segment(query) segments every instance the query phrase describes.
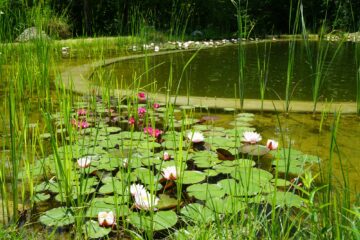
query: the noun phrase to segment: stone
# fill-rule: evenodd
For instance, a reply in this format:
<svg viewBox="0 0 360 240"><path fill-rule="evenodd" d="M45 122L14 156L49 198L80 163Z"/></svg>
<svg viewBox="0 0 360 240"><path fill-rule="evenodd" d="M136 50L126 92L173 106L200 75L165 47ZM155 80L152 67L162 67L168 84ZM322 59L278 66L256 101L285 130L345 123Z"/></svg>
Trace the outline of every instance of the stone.
<svg viewBox="0 0 360 240"><path fill-rule="evenodd" d="M15 42L27 42L32 40L41 39L50 39L47 34L43 31L41 31L37 28L35 27L31 27L26 29L16 38Z"/></svg>

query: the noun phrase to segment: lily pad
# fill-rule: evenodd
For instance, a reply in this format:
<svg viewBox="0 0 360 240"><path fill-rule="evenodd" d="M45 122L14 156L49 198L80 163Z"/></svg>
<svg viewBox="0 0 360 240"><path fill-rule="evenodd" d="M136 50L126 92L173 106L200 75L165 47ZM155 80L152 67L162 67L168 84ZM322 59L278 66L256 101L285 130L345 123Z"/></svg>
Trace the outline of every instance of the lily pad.
<svg viewBox="0 0 360 240"><path fill-rule="evenodd" d="M83 230L85 234L86 238L95 239L101 238L106 236L111 232L111 228L105 228L98 225L100 224L96 221L92 220L88 221L82 227Z"/></svg>
<svg viewBox="0 0 360 240"><path fill-rule="evenodd" d="M304 206L306 200L295 194L291 192L283 192L277 191L266 196L266 201L270 204L275 206L286 207L295 207L299 208L303 206Z"/></svg>
<svg viewBox="0 0 360 240"><path fill-rule="evenodd" d="M184 171L181 177L181 180L180 180L182 184L191 184L198 183L202 181L206 178L206 176L203 172L197 171L193 171L188 170Z"/></svg>
<svg viewBox="0 0 360 240"><path fill-rule="evenodd" d="M206 206L210 209L217 213L228 214L235 214L237 213L246 207L246 204L239 198L232 196L228 196L223 199L221 198L212 198L206 201Z"/></svg>
<svg viewBox="0 0 360 240"><path fill-rule="evenodd" d="M70 208L62 207L57 207L59 208L54 208L45 212L39 219L41 223L49 227L62 227L68 225L73 224L75 220L72 210Z"/></svg>
<svg viewBox="0 0 360 240"><path fill-rule="evenodd" d="M225 191L222 188L222 187L216 184L212 184L205 183L201 184L195 184L190 186L186 189L188 193L189 196L192 196L200 200L208 200L212 198L218 197L222 197L225 195Z"/></svg>
<svg viewBox="0 0 360 240"><path fill-rule="evenodd" d="M239 152L245 154L247 154L251 156L262 156L266 154L270 151L266 146L255 144L254 145L244 144L239 148Z"/></svg>
<svg viewBox="0 0 360 240"><path fill-rule="evenodd" d="M49 199L50 199L51 195L50 197L50 194L40 193L36 193L38 194L34 195L34 201L38 203L39 202L45 201Z"/></svg>
<svg viewBox="0 0 360 240"><path fill-rule="evenodd" d="M175 208L178 204L178 200L169 196L166 194L161 194L158 196L160 200L159 201L157 205L157 208L162 210L164 209L168 209Z"/></svg>
<svg viewBox="0 0 360 240"><path fill-rule="evenodd" d="M150 231L148 230L158 231L170 228L176 224L178 219L176 213L172 211L159 211L161 212L156 212L152 217L141 213L134 212L130 214L127 220L135 227L141 230Z"/></svg>
<svg viewBox="0 0 360 240"><path fill-rule="evenodd" d="M128 193L128 187L126 187L123 183L118 180L115 180L112 182L107 183L100 188L99 191L100 194L110 194L115 193L121 195L127 195Z"/></svg>
<svg viewBox="0 0 360 240"><path fill-rule="evenodd" d="M214 212L207 207L204 206L198 203L192 203L185 206L185 207L181 209L180 213L184 216L186 220L189 220L196 223L208 223L215 220L215 217Z"/></svg>

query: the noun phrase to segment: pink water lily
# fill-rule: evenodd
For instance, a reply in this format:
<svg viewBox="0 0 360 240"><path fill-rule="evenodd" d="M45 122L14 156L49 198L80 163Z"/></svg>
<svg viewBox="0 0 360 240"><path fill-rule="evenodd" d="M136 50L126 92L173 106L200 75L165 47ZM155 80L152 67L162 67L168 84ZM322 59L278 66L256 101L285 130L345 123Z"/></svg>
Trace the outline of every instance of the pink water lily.
<svg viewBox="0 0 360 240"><path fill-rule="evenodd" d="M144 133L146 133L153 137L158 138L163 132L160 130L155 128L149 127L145 127L144 129Z"/></svg>
<svg viewBox="0 0 360 240"><path fill-rule="evenodd" d="M143 92L139 92L138 94L138 98L139 102L145 102L146 100L146 94Z"/></svg>
<svg viewBox="0 0 360 240"><path fill-rule="evenodd" d="M256 132L251 132L247 131L243 133L243 142L252 144L256 144L258 142L262 140L262 138L260 134Z"/></svg>
<svg viewBox="0 0 360 240"><path fill-rule="evenodd" d="M270 139L268 139L266 145L267 148L271 150L276 150L278 147L278 142L274 140Z"/></svg>
<svg viewBox="0 0 360 240"><path fill-rule="evenodd" d="M113 212L112 211L108 212L103 211L98 213L98 222L100 226L105 227L109 227L114 225L115 223L115 216Z"/></svg>
<svg viewBox="0 0 360 240"><path fill-rule="evenodd" d="M160 106L160 104L156 103L154 103L153 106L154 109L158 109Z"/></svg>
<svg viewBox="0 0 360 240"><path fill-rule="evenodd" d="M78 122L78 126L80 129L84 129L89 127L90 125L86 120L82 120Z"/></svg>
<svg viewBox="0 0 360 240"><path fill-rule="evenodd" d="M78 109L77 112L78 117L79 116L83 116L87 114L87 113L86 109L85 109L81 108L83 109Z"/></svg>
<svg viewBox="0 0 360 240"><path fill-rule="evenodd" d="M130 125L134 125L135 123L135 118L134 117L130 117L128 120L128 122Z"/></svg>
<svg viewBox="0 0 360 240"><path fill-rule="evenodd" d="M171 155L167 152L164 152L163 155L163 160L166 161L170 160L171 159Z"/></svg>
<svg viewBox="0 0 360 240"><path fill-rule="evenodd" d="M142 107L141 107L139 108L138 109L138 113L139 117L144 117L144 116L146 112L146 108Z"/></svg>

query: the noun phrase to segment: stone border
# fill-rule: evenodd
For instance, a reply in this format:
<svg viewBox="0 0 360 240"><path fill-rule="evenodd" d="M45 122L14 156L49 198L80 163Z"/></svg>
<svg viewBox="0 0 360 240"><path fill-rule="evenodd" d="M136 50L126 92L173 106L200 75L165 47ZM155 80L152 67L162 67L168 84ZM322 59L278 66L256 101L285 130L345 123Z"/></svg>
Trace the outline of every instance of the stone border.
<svg viewBox="0 0 360 240"><path fill-rule="evenodd" d="M92 85L89 79L97 69L106 66L122 61L150 56L156 56L187 51L195 51L198 49L190 49L186 50L174 50L143 54L139 54L108 59L78 66L68 69L60 73L60 85L71 91L82 94L88 94L91 92L95 91L100 95L102 91L101 87L95 86L90 86ZM190 99L186 96L176 96L176 105L193 105L201 107L218 109L231 108L240 109L240 101L237 99L208 97L198 97L192 96ZM331 103L318 102L316 112L329 111L333 112L341 110L342 113L353 114L357 114L357 104L352 102L335 102ZM290 101L290 112L294 112L311 113L313 108L313 102L309 101ZM264 100L263 105L263 110L272 112L275 111L284 112L285 108L285 102L281 100ZM260 111L261 107L261 100L255 99L244 99L244 105L243 109L247 111ZM163 102L167 100L174 102L175 96L171 96L169 100L165 94L149 94L151 98L156 101ZM113 90L114 95L118 97L134 94L134 92L130 90L118 89Z"/></svg>

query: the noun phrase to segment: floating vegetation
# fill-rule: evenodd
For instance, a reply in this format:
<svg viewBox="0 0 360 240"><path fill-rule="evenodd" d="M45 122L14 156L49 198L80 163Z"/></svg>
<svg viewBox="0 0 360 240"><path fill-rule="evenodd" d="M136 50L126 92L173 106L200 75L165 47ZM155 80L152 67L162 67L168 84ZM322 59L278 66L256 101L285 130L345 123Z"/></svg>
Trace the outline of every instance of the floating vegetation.
<svg viewBox="0 0 360 240"><path fill-rule="evenodd" d="M275 140L269 140L266 145L261 145L262 137L251 124L255 116L250 113L242 113L235 116L230 128L218 127L207 121L200 121L192 116L184 118L182 110L193 110L191 106L182 106L180 111L174 111L170 114L160 102L155 111L149 110L154 106L150 98L143 94L139 94L135 101L127 100L127 111L117 112L115 107L107 108L98 103L95 109L85 107L84 103L74 104L83 108L73 109L73 118L69 124L63 123L63 131L55 133L62 136L62 145L55 148L53 153L34 163L32 175L40 181L34 188L34 204L56 201L61 205L41 213L40 222L49 227L61 227L73 225L79 209L84 210L83 229L86 238L100 238L117 231L123 222L132 226L137 231L159 231L172 228L180 221L205 222L215 221L216 214L233 214L246 209L248 203L264 204L268 203L283 207L301 207L307 202L293 191L293 183L288 179L274 178L275 174L285 172L298 177L304 173L304 166L310 166L319 160L316 156L308 155L294 149L280 148ZM270 160L273 168L263 169L258 167L262 159ZM59 112L52 115L53 125L63 118ZM89 122L88 126L79 126L78 121ZM174 125L162 125L171 118ZM51 134L42 141L52 140ZM136 101L141 101L141 106L136 106ZM179 129L176 123L181 123Z"/></svg>

